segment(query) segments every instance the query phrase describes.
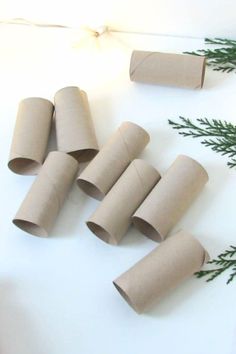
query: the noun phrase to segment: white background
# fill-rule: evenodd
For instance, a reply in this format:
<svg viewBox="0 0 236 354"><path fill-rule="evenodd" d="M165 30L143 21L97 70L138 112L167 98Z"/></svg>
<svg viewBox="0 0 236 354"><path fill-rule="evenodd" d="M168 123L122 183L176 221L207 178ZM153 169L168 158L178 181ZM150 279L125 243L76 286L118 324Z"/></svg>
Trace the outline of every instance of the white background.
<svg viewBox="0 0 236 354"><path fill-rule="evenodd" d="M105 24L109 25L119 30L127 30L165 34L191 36L197 37L218 36L236 38L236 32L235 20L236 6L235 0L144 0L100 0L96 1L92 0L42 0L38 1L32 0L0 0L0 19L16 17L23 17L29 20L60 23L74 26L87 25L91 26Z"/></svg>
<svg viewBox="0 0 236 354"><path fill-rule="evenodd" d="M13 26L1 26L0 31L0 98L0 144L1 206L0 239L0 354L105 354L137 354L162 352L180 354L236 354L236 319L235 296L236 282L226 286L227 273L210 284L193 277L144 315L137 315L124 301L113 287L112 281L157 245L132 229L118 247L107 245L95 237L86 227L85 222L98 204L74 186L49 238L45 239L30 236L15 227L11 221L34 178L15 175L7 169L7 162L18 102L21 98L38 95L52 100L55 91L67 85L77 85L86 90L89 96L92 114L99 142L101 146L122 121L130 120L142 125L151 134L151 143L142 156L163 173L179 153L188 154L202 163L209 173L210 182L189 211L172 232L184 228L193 233L202 243L213 257L235 242L235 172L226 166L227 159L202 146L199 141L180 137L167 123L168 118L177 119L180 114L192 118L203 117L223 119L236 122L235 102L236 74L223 74L207 70L204 89L196 91L131 83L128 76L130 52L135 48L179 52L196 49L204 45L202 40L133 35L106 35L97 42L92 38L82 41L76 31L50 30ZM52 140L51 147L55 146Z"/></svg>

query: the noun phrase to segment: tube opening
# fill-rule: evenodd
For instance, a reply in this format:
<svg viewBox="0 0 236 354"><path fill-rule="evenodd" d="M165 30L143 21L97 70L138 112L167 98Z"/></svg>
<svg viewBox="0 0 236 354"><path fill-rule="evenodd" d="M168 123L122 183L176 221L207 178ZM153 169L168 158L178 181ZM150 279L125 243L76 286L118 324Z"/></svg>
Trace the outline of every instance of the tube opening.
<svg viewBox="0 0 236 354"><path fill-rule="evenodd" d="M15 158L9 161L8 165L9 169L15 173L23 175L36 175L41 167L41 164L34 160L29 158L25 158L17 157L19 158Z"/></svg>
<svg viewBox="0 0 236 354"><path fill-rule="evenodd" d="M140 217L134 216L132 219L134 226L142 233L154 241L159 242L163 241L163 238L157 230L149 223Z"/></svg>
<svg viewBox="0 0 236 354"><path fill-rule="evenodd" d="M15 219L14 218L13 223L22 230L26 232L35 236L43 237L47 237L48 235L47 231L43 228L36 224L35 223L20 219Z"/></svg>
<svg viewBox="0 0 236 354"><path fill-rule="evenodd" d="M117 290L127 303L138 313L140 313L140 311L139 311L131 300L130 298L124 290L114 281L113 280L113 284Z"/></svg>
<svg viewBox="0 0 236 354"><path fill-rule="evenodd" d="M84 162L91 161L95 156L98 152L98 150L96 149L81 149L83 150L74 151L67 153L70 155L75 158L78 162Z"/></svg>
<svg viewBox="0 0 236 354"><path fill-rule="evenodd" d="M108 232L101 226L96 223L91 221L87 221L86 223L89 229L99 238L103 241L109 244L117 245L115 244L117 244L111 234Z"/></svg>
<svg viewBox="0 0 236 354"><path fill-rule="evenodd" d="M77 180L77 184L85 193L91 197L96 199L100 201L104 198L105 194L98 189L95 185L90 182L83 179L78 178Z"/></svg>

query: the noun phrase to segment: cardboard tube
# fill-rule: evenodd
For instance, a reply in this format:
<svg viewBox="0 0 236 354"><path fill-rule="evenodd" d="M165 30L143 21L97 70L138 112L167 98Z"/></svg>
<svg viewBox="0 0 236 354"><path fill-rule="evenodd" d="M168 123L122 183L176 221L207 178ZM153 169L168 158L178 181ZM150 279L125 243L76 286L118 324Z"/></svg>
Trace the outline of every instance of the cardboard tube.
<svg viewBox="0 0 236 354"><path fill-rule="evenodd" d="M141 203L160 178L160 175L155 168L150 165L143 160L137 159L130 163L130 164L102 201L96 210L87 222L87 225L92 232L102 240L110 244L117 245L121 240L127 231L131 223L131 217Z"/></svg>
<svg viewBox="0 0 236 354"><path fill-rule="evenodd" d="M33 235L38 236L47 237L61 208L73 182L75 180L78 169L78 162L72 157L62 152L55 151L50 153L44 163L39 173L25 198L12 222L21 229Z"/></svg>
<svg viewBox="0 0 236 354"><path fill-rule="evenodd" d="M135 225L143 234L156 241L160 241L164 239L168 233L175 225L183 215L200 192L208 180L208 176L206 171L198 162L187 156L181 155L177 157L177 158L164 175L160 181L153 189L135 213L132 219Z"/></svg>
<svg viewBox="0 0 236 354"><path fill-rule="evenodd" d="M84 170L78 178L77 181L79 187L87 194L97 199L101 200L108 192L133 159L137 157L149 142L150 138L147 132L142 128L136 124L129 122L123 122L116 132L112 135L106 144Z"/></svg>
<svg viewBox="0 0 236 354"><path fill-rule="evenodd" d="M202 88L205 74L205 57L201 56L179 54L175 54L155 52L137 51L133 51L130 63L130 80L140 82L154 84L175 86L194 89Z"/></svg>
<svg viewBox="0 0 236 354"><path fill-rule="evenodd" d="M92 119L90 113L88 101L86 93L77 87L65 87L57 92L55 95L55 118L56 134L58 150L68 153L78 160L80 162L89 161L95 156L98 151L98 146Z"/></svg>
<svg viewBox="0 0 236 354"><path fill-rule="evenodd" d="M200 270L204 263L209 260L209 256L207 252L202 246L199 241L185 231L181 231L168 239L161 244L113 282L118 291L128 303L136 312L141 313L150 308L150 306L157 302L169 292L174 289L185 280L190 277L196 272Z"/></svg>
<svg viewBox="0 0 236 354"><path fill-rule="evenodd" d="M53 116L53 104L48 100L41 98L34 97L32 98L27 98L21 101L19 105L15 127L10 152L8 166L13 172L24 175L33 175L37 174L44 160Z"/></svg>

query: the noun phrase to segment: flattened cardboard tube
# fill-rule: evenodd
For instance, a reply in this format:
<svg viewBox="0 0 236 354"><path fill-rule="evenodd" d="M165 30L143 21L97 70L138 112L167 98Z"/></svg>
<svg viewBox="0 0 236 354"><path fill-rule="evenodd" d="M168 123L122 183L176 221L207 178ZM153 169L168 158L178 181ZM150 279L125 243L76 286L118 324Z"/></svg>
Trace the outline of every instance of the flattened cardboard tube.
<svg viewBox="0 0 236 354"><path fill-rule="evenodd" d="M96 210L87 222L87 225L92 232L102 240L110 244L117 245L121 240L127 231L131 223L131 217L135 211L160 178L160 175L155 168L150 165L143 160L137 159L130 163L130 164L102 201Z"/></svg>
<svg viewBox="0 0 236 354"><path fill-rule="evenodd" d="M208 176L206 171L198 162L187 156L181 155L177 157L177 158L164 175L160 181L153 189L137 210L132 218L134 224L143 234L156 241L160 241L164 239L170 231L180 219L200 192L208 180Z"/></svg>
<svg viewBox="0 0 236 354"><path fill-rule="evenodd" d="M8 166L10 170L18 174L25 175L33 175L37 174L44 160L51 126L54 107L50 101L42 98L32 97L34 98L27 98L21 101L19 105L15 127L10 152Z"/></svg>
<svg viewBox="0 0 236 354"><path fill-rule="evenodd" d="M204 263L209 260L209 256L207 252L202 246L199 241L185 231L182 231L169 238L157 247L150 253L142 259L131 268L115 280L113 283L119 292L128 303L136 312L141 313L148 309L184 281L190 277L196 272L200 270Z"/></svg>
<svg viewBox="0 0 236 354"><path fill-rule="evenodd" d="M96 154L99 150L94 127L90 112L89 105L86 93L77 87L65 87L57 92L55 95L55 120L56 134L58 150L68 153L78 160L79 162L90 161Z"/></svg>
<svg viewBox="0 0 236 354"><path fill-rule="evenodd" d="M32 235L46 237L49 233L52 227L76 176L78 171L78 162L72 157L62 152L55 151L50 153L44 163L39 173L19 209L13 221L16 226Z"/></svg>
<svg viewBox="0 0 236 354"><path fill-rule="evenodd" d="M123 122L116 132L113 134L105 145L80 175L77 180L78 186L87 194L97 199L101 200L108 192L124 171L132 160L138 156L148 143L150 139L149 134L142 128L135 123L127 122Z"/></svg>
<svg viewBox="0 0 236 354"><path fill-rule="evenodd" d="M134 81L146 83L181 87L193 89L202 88L205 74L205 57L200 56L154 52L138 51L134 51L132 54L130 64L130 77L131 81Z"/></svg>

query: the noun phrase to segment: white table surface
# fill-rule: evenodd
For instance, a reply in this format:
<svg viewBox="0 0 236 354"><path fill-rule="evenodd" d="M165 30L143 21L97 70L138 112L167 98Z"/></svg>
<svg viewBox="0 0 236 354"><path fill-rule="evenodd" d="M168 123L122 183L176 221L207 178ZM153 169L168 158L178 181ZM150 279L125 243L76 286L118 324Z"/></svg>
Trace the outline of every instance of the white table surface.
<svg viewBox="0 0 236 354"><path fill-rule="evenodd" d="M1 180L0 265L0 354L122 354L164 353L187 354L236 354L236 314L235 299L236 281L226 286L227 274L221 276L211 283L193 278L186 282L146 314L138 315L128 306L112 285L112 280L153 249L157 245L132 228L118 247L107 245L94 236L86 227L85 222L98 204L74 186L58 218L50 237L46 239L30 236L14 226L11 221L34 178L17 175L8 170L7 161L18 101L26 96L40 96L52 99L56 90L68 85L77 85L88 92L99 144L103 143L122 121L130 120L139 124L148 130L151 136L151 143L142 156L163 172L179 154L187 154L200 161L209 172L210 182L173 232L183 228L193 233L202 243L213 257L232 244L236 245L235 220L235 209L236 193L235 183L236 171L231 170L225 165L227 160L201 145L200 141L181 137L167 123L168 118L176 119L181 115L192 118L203 117L223 119L236 122L235 94L236 90L236 74L223 74L207 70L204 89L197 91L130 83L128 74L129 58L132 49L142 49L178 52L200 48L204 41L177 38L118 34L101 38L97 46L94 38L80 44L76 31L50 30L3 25L0 29L0 92L1 96L0 113L0 170ZM56 145L52 138L51 149Z"/></svg>

